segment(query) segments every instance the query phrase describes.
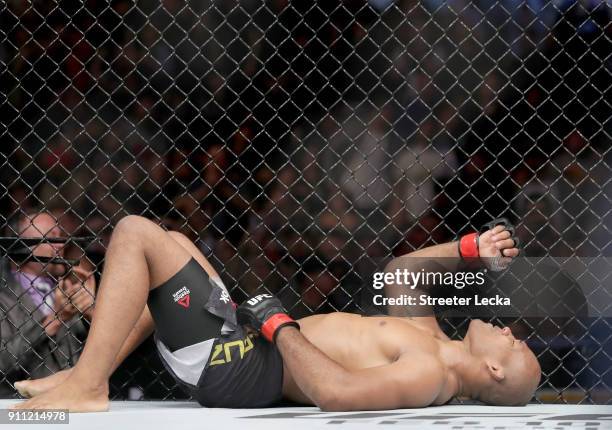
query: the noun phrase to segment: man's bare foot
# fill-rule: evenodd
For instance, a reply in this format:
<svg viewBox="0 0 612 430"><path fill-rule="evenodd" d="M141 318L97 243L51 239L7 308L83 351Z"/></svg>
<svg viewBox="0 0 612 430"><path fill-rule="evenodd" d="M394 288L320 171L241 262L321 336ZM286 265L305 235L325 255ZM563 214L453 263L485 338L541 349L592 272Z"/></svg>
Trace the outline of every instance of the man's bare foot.
<svg viewBox="0 0 612 430"><path fill-rule="evenodd" d="M58 372L49 376L43 378L31 380L25 380L16 382L15 385L16 390L24 397L29 398L37 396L63 383L71 374L72 368L69 368Z"/></svg>
<svg viewBox="0 0 612 430"><path fill-rule="evenodd" d="M101 387L91 387L77 380L73 377L67 379L62 383L46 392L28 400L13 406L12 409L66 409L72 412L92 412L107 411L109 407L108 392L108 383Z"/></svg>

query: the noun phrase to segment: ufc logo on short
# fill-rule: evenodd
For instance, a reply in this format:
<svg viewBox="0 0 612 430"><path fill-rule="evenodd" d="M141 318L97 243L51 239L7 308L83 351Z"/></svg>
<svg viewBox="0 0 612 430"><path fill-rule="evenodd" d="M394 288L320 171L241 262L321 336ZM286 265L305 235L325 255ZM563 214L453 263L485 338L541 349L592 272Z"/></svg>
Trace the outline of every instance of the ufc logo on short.
<svg viewBox="0 0 612 430"><path fill-rule="evenodd" d="M269 294L260 294L248 300L247 303L252 306L253 306L265 299L272 298L273 296Z"/></svg>

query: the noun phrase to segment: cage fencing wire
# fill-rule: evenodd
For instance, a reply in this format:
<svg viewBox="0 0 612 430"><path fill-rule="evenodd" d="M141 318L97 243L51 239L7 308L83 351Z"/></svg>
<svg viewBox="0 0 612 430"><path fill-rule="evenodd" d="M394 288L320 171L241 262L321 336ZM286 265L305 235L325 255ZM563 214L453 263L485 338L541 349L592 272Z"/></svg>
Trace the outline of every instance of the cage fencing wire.
<svg viewBox="0 0 612 430"><path fill-rule="evenodd" d="M364 312L372 273L392 257L426 246L447 241L502 215L516 222L526 256L603 257L611 255L611 48L610 3L605 1L517 0L485 1L390 0L309 2L192 0L47 2L10 0L0 3L0 152L0 205L7 236L18 235L19 223L43 212L54 216L59 231L40 228L33 235L95 237L90 243L67 243L65 253L99 276L112 226L126 214L144 215L193 239L220 274L237 302L261 287L278 295L295 317L330 311ZM89 327L88 314L57 291L56 265L24 261L6 251L2 287L0 375L4 397L12 397L14 380L42 376L75 364ZM510 322L526 332L542 363L544 375L537 401L610 402L611 318L519 318ZM183 398L182 394L162 368L148 341L112 376L111 391L113 398ZM465 329L466 319L442 319L446 332L457 337ZM59 311L64 321L52 335L45 323ZM94 288L78 279L81 292L93 297Z"/></svg>

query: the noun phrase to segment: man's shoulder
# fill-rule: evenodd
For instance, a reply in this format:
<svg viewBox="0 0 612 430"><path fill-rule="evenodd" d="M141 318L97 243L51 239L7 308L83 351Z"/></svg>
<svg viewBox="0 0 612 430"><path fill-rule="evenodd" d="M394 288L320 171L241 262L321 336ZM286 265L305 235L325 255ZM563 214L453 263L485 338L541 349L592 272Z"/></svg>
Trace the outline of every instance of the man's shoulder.
<svg viewBox="0 0 612 430"><path fill-rule="evenodd" d="M445 383L447 374L447 369L437 356L425 353L413 354L415 355L401 357L398 361L407 372L413 372L409 379L419 384L423 384L423 388L429 388L437 393Z"/></svg>
<svg viewBox="0 0 612 430"><path fill-rule="evenodd" d="M407 368L417 369L421 372L434 373L444 376L446 369L442 362L436 354L425 351L410 351L399 356L396 362L399 366Z"/></svg>
<svg viewBox="0 0 612 430"><path fill-rule="evenodd" d="M398 360L387 367L388 377L384 379L389 380L389 389L395 387L396 393L400 396L402 407L422 407L430 405L435 402L442 392L446 384L447 376L446 369L440 360L435 356L422 353L401 356Z"/></svg>

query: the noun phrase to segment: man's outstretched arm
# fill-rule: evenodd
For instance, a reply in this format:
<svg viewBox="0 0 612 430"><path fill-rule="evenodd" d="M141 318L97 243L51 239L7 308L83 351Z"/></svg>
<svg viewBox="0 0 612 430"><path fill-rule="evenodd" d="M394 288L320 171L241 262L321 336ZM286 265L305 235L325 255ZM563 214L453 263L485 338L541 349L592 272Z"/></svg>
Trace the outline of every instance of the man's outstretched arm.
<svg viewBox="0 0 612 430"><path fill-rule="evenodd" d="M438 271L437 267L441 266L441 270L452 271L458 270L461 262L461 257L457 240L448 243L432 246L395 258L389 262L385 268L385 273L392 273L405 270L417 272L423 268L427 270ZM501 264L509 264L510 260L518 255L519 251L512 237L511 232L502 225L498 225L480 235L478 242L478 255L483 258L492 258L497 255L501 255ZM389 305L386 310L389 316L408 317L419 326L426 327L430 330L440 339L449 339L441 329L436 318L432 307L427 305L413 306L409 308L408 306ZM402 285L390 284L385 286L384 290L386 298L394 298L403 295L413 295L417 301L419 295L427 292L421 284L412 289Z"/></svg>
<svg viewBox="0 0 612 430"><path fill-rule="evenodd" d="M462 260L459 250L458 242L454 241L421 249L391 260L384 269L386 273L394 273L398 270L407 270L413 272L418 272L422 269L436 271L442 270L451 271L457 270ZM508 265L511 260L519 254L519 250L509 230L503 225L499 225L479 235L478 244L478 254L481 259L490 259L501 256L500 265ZM440 329L434 317L433 309L429 306L413 307L412 312L405 306L388 306L387 311L390 316L415 317L421 323L434 329ZM425 292L423 286L418 285L413 288L408 288L404 285L389 284L384 287L385 296L389 298L405 295L412 295L416 297Z"/></svg>
<svg viewBox="0 0 612 430"><path fill-rule="evenodd" d="M446 243L432 246L423 249L417 250L394 259L386 266L385 271L393 271L397 269L409 268L413 267L411 261L419 258L428 259L439 259L437 263L444 266L447 270L456 270L462 258L459 252L458 240ZM510 231L503 225L499 225L479 235L478 246L477 250L479 257L483 259L496 257L500 255L505 259L501 262L507 264L520 253L513 238Z"/></svg>
<svg viewBox="0 0 612 430"><path fill-rule="evenodd" d="M325 411L378 410L417 407L424 407L432 404L439 394L443 386L443 370L436 361L412 356L410 360L402 359L389 365L357 370L348 370L330 358L312 344L294 327L283 327L277 333L276 344L290 373L301 390L312 402Z"/></svg>

